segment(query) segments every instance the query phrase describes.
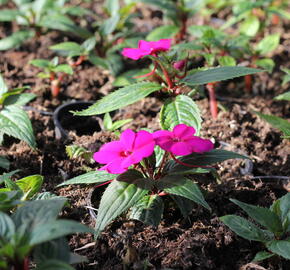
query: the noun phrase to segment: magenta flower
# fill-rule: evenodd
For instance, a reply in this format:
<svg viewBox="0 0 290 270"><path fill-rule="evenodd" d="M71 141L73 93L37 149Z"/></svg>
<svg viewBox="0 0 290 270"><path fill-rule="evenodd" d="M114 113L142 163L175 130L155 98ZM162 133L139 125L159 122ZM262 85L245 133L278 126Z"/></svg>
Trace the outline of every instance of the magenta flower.
<svg viewBox="0 0 290 270"><path fill-rule="evenodd" d="M158 145L164 150L170 152L175 155L180 156L184 155L188 155L194 152L201 153L209 151L213 149L213 143L209 140L203 139L197 136L194 136L195 132L196 132L194 128L184 124L180 124L175 126L172 132L166 130L158 131L153 133L153 137L157 145Z"/></svg>
<svg viewBox="0 0 290 270"><path fill-rule="evenodd" d="M122 52L122 55L134 60L137 60L147 55L152 55L156 56L156 54L160 51L166 51L170 49L171 39L161 39L158 41L153 41L149 42L144 40L140 40L138 44L138 48L124 48Z"/></svg>
<svg viewBox="0 0 290 270"><path fill-rule="evenodd" d="M180 71L182 71L184 69L186 62L186 60L180 60L176 62L173 64L173 66L174 68Z"/></svg>
<svg viewBox="0 0 290 270"><path fill-rule="evenodd" d="M102 146L98 152L94 153L94 160L102 164L107 164L99 170L106 170L110 173L117 174L125 172L132 164L136 164L140 162L143 158L148 157L153 153L155 144L152 134L146 131L140 131L136 133L129 129L127 129L122 133L119 141L114 141L106 144Z"/></svg>

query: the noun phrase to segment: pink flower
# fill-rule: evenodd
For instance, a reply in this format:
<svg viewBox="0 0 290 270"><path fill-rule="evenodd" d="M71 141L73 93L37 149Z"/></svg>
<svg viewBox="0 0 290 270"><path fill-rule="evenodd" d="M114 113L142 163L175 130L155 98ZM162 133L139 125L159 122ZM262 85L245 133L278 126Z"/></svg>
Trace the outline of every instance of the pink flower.
<svg viewBox="0 0 290 270"><path fill-rule="evenodd" d="M172 153L173 154L178 156L183 155L188 155L194 152L201 153L209 151L213 149L213 143L209 140L203 139L197 136L194 136L195 132L196 132L194 128L184 124L180 124L175 126L172 132L166 130L158 131L153 133L153 137L157 145L159 145L162 149Z"/></svg>
<svg viewBox="0 0 290 270"><path fill-rule="evenodd" d="M171 39L162 39L158 41L153 41L149 42L144 40L140 40L138 44L138 48L124 48L122 52L122 55L132 59L137 60L147 55L156 55L157 52L162 51L166 51L170 49L170 47Z"/></svg>
<svg viewBox="0 0 290 270"><path fill-rule="evenodd" d="M144 158L149 156L153 153L155 144L152 134L146 131L140 131L136 133L129 129L127 129L122 133L119 141L114 141L106 144L102 146L98 152L94 153L94 160L102 164L107 164L99 170L106 170L110 173L117 174L125 172L132 164L137 164Z"/></svg>
<svg viewBox="0 0 290 270"><path fill-rule="evenodd" d="M182 71L183 70L186 63L186 60L181 60L176 62L173 64L173 66L174 68L180 71Z"/></svg>

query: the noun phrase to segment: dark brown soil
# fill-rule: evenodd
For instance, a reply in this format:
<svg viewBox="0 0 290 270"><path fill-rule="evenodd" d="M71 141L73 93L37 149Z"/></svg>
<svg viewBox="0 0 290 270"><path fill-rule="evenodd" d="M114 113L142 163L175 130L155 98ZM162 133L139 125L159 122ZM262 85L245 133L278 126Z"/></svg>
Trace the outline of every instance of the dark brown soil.
<svg viewBox="0 0 290 270"><path fill-rule="evenodd" d="M256 176L290 176L290 142L281 138L281 134L255 115L254 111L273 114L290 120L290 102L273 101L273 97L285 91L281 86L281 73L278 69L271 75L265 73L255 76L254 94L244 95L242 79L220 84L217 90L220 102L226 110L219 113L218 120L211 120L207 99L197 101L204 119L202 135L207 138L215 138L217 146L247 155L253 160L253 169L240 160L232 160L216 165L221 179L221 184L217 184L209 177L203 176L196 179L207 193L207 201L213 209L211 213L197 206L187 219L183 219L177 209L165 198L166 207L162 222L156 229L136 221L130 221L124 216L120 217L105 230L95 244L92 235L76 235L71 237L70 242L71 248L80 254L88 257L88 262L78 266L77 269L227 269L238 269L245 270L254 269L285 270L290 269L290 262L285 260L269 260L258 265L248 264L257 252L263 249L261 244L245 240L237 236L219 221L218 217L228 214L245 215L228 198L234 198L249 203L268 207L275 200L290 191L289 183L276 178L252 178ZM66 77L62 85L62 93L58 99L51 99L48 82L36 77L38 70L27 63L34 58L50 58L54 55L47 47L67 39L60 34L52 31L36 40L31 40L18 49L0 53L0 71L10 87L31 86L30 92L37 94L37 99L29 104L28 110L37 140L38 150L33 152L25 143L7 137L4 146L0 146L0 155L6 155L12 164L10 170L19 169L18 178L33 174L42 174L45 178L44 191L52 191L69 199L71 206L65 209L63 216L80 221L93 227L94 221L87 209L89 192L94 187L72 186L56 189L56 185L84 172L85 165L95 169L97 164L87 164L82 160L69 160L65 152L65 145L77 144L96 152L103 143L116 139L115 135L106 131L97 132L97 126L88 133L80 133L72 128L66 140L56 140L54 126L51 113L61 104L73 100L95 101L113 89L111 84L113 79L108 72L92 66L87 63L78 66L73 76ZM114 120L131 118L135 120L123 127L137 130L144 127L154 130L159 130L158 115L162 102L159 97L153 96L118 111L114 116ZM283 38L281 47L274 56L278 65L290 67L289 35ZM158 25L160 21L159 14L153 12L154 24ZM144 17L148 19L153 10L146 10ZM146 24L142 24L139 29L146 28Z"/></svg>

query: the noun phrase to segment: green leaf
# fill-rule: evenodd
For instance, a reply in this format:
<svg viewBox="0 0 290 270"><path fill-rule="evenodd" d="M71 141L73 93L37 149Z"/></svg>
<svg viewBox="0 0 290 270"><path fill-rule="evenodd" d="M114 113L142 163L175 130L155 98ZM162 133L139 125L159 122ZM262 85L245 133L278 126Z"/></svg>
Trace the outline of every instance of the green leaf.
<svg viewBox="0 0 290 270"><path fill-rule="evenodd" d="M71 159L75 159L80 157L84 159L86 162L91 163L89 162L94 162L93 157L93 153L82 147L78 145L67 145L66 148L66 152L69 158Z"/></svg>
<svg viewBox="0 0 290 270"><path fill-rule="evenodd" d="M18 172L19 172L19 170L15 170L8 173L5 173L1 175L0 176L0 184L4 183L5 181L6 183L6 180L11 178L11 176Z"/></svg>
<svg viewBox="0 0 290 270"><path fill-rule="evenodd" d="M18 10L8 9L4 9L0 10L0 22L7 22L16 20L16 17L21 14L20 13Z"/></svg>
<svg viewBox="0 0 290 270"><path fill-rule="evenodd" d="M46 224L46 223L50 222L54 219L56 219L59 213L63 207L66 201L65 199L51 199L49 200L43 200L29 201L25 202L23 206L17 209L17 210L12 216L12 218L17 227L22 226L20 225L25 224L27 228L31 231L37 226Z"/></svg>
<svg viewBox="0 0 290 270"><path fill-rule="evenodd" d="M236 66L232 67L222 67L212 68L204 71L196 72L195 74L187 76L182 80L181 81L186 84L192 86L206 84L212 82L217 82L234 78L256 73L262 71L262 70L244 67L239 66Z"/></svg>
<svg viewBox="0 0 290 270"><path fill-rule="evenodd" d="M75 221L69 220L55 220L53 221L48 221L47 223L39 225L31 232L31 235L29 241L30 245L36 245L49 241L74 233L93 233L94 231L88 227L82 224Z"/></svg>
<svg viewBox="0 0 290 270"><path fill-rule="evenodd" d="M273 60L271 59L268 58L264 59L260 59L255 61L255 65L264 69L271 73L272 72L274 67L275 67L275 64Z"/></svg>
<svg viewBox="0 0 290 270"><path fill-rule="evenodd" d="M76 269L70 266L70 265L62 261L51 259L52 260L48 260L38 265L35 269L36 270L72 270Z"/></svg>
<svg viewBox="0 0 290 270"><path fill-rule="evenodd" d="M1 132L19 139L24 141L29 144L30 147L35 148L36 146L35 138L33 132L31 123L25 111L24 111L16 105L9 105L4 108L0 113L0 128Z"/></svg>
<svg viewBox="0 0 290 270"><path fill-rule="evenodd" d="M0 51L3 50L7 50L18 47L19 46L25 41L30 38L34 36L34 32L29 30L24 30L22 31L14 32L11 36L4 38L0 40Z"/></svg>
<svg viewBox="0 0 290 270"><path fill-rule="evenodd" d="M87 53L91 51L95 48L96 44L97 41L95 36L92 37L84 41L81 46Z"/></svg>
<svg viewBox="0 0 290 270"><path fill-rule="evenodd" d="M240 32L246 35L247 36L254 37L257 33L260 27L260 23L259 19L255 16L250 16L245 20L244 20L242 24L240 26Z"/></svg>
<svg viewBox="0 0 290 270"><path fill-rule="evenodd" d="M39 175L33 175L17 180L16 182L17 186L22 190L25 195L25 197L29 199L30 198L40 191L43 183L43 176Z"/></svg>
<svg viewBox="0 0 290 270"><path fill-rule="evenodd" d="M5 106L12 105L17 105L22 106L26 104L37 97L35 94L31 93L24 93L22 94L10 95L9 97L5 98L3 105Z"/></svg>
<svg viewBox="0 0 290 270"><path fill-rule="evenodd" d="M274 98L276 100L285 100L290 101L290 91L284 93L280 95L279 95Z"/></svg>
<svg viewBox="0 0 290 270"><path fill-rule="evenodd" d="M101 199L97 217L96 221L95 232L95 238L97 238L102 230L113 220L118 216L127 210L131 207L149 192L145 189L139 185L145 185L145 188L150 179L140 179L137 175L134 181L133 180L134 176L129 182L123 182L115 180L107 187Z"/></svg>
<svg viewBox="0 0 290 270"><path fill-rule="evenodd" d="M62 183L56 186L58 187L66 185L81 184L90 184L101 183L109 181L114 179L119 175L114 174L110 174L105 171L101 171L95 170L89 172L73 178Z"/></svg>
<svg viewBox="0 0 290 270"><path fill-rule="evenodd" d="M179 208L184 218L185 218L190 214L193 209L195 204L194 203L193 201L181 196L174 195L170 195L170 196L177 205Z"/></svg>
<svg viewBox="0 0 290 270"><path fill-rule="evenodd" d="M162 107L160 114L160 123L162 128L167 130L171 130L175 126L182 123L195 128L196 130L196 134L199 134L200 129L202 120L201 118L199 109L195 102L189 97L184 95L179 95L173 99L168 99Z"/></svg>
<svg viewBox="0 0 290 270"><path fill-rule="evenodd" d="M230 199L231 201L240 207L254 220L258 223L274 233L281 233L283 230L281 222L279 218L275 213L270 210L266 208L260 207L253 205L245 203L239 201L234 199Z"/></svg>
<svg viewBox="0 0 290 270"><path fill-rule="evenodd" d="M163 190L167 193L176 195L184 197L193 201L196 203L201 205L206 208L206 209L211 210L210 206L208 205L203 196L197 184L183 176L179 175L178 176L172 175L168 175L163 178L157 181L156 185L159 189Z"/></svg>
<svg viewBox="0 0 290 270"><path fill-rule="evenodd" d="M3 94L2 95L0 99L0 104L4 104L7 98L11 97L9 96L14 96L19 94L24 90L28 88L30 87L28 87L24 86L26 87L16 88L11 90Z"/></svg>
<svg viewBox="0 0 290 270"><path fill-rule="evenodd" d="M221 66L236 66L236 61L233 57L229 56L220 56L219 58L218 56L218 61Z"/></svg>
<svg viewBox="0 0 290 270"><path fill-rule="evenodd" d="M101 114L115 110L126 106L136 102L141 99L156 91L160 90L162 88L160 84L148 82L142 82L134 84L119 89L112 93L106 96L87 109L82 111L74 112L74 115L80 115L84 116L91 115L96 115Z"/></svg>
<svg viewBox="0 0 290 270"><path fill-rule="evenodd" d="M8 92L8 88L6 84L2 75L0 73L0 98L2 98L2 95Z"/></svg>
<svg viewBox="0 0 290 270"><path fill-rule="evenodd" d="M8 170L10 165L9 159L8 161L5 157L0 156L0 168L2 168ZM1 184L1 180L0 182Z"/></svg>
<svg viewBox="0 0 290 270"><path fill-rule="evenodd" d="M257 253L252 261L254 262L258 262L269 258L274 256L274 254L264 251L259 252Z"/></svg>
<svg viewBox="0 0 290 270"><path fill-rule="evenodd" d="M146 40L149 41L157 41L161 39L168 39L172 38L178 33L179 29L180 28L175 25L164 25L154 29L147 35Z"/></svg>
<svg viewBox="0 0 290 270"><path fill-rule="evenodd" d="M0 233L1 245L2 243L2 239L9 240L10 240L15 233L15 226L13 220L6 214L2 212L0 212ZM0 256L1 258L1 254L0 252Z"/></svg>
<svg viewBox="0 0 290 270"><path fill-rule="evenodd" d="M277 201L281 202L279 204L281 220L283 221L285 220L288 215L289 217L290 211L290 193L288 192L287 194L282 197ZM290 223L290 220L289 221Z"/></svg>
<svg viewBox="0 0 290 270"><path fill-rule="evenodd" d="M114 131L131 122L132 121L134 120L132 119L125 119L123 120L119 120L113 123L111 128L108 130L113 131Z"/></svg>
<svg viewBox="0 0 290 270"><path fill-rule="evenodd" d="M275 240L268 243L267 244L267 248L272 252L278 255L283 257L284 258L289 260L290 258L290 240Z"/></svg>
<svg viewBox="0 0 290 270"><path fill-rule="evenodd" d="M273 126L274 128L278 129L282 132L283 132L286 138L290 138L290 122L279 117L272 115L268 115L257 112L254 112L258 115L263 119Z"/></svg>
<svg viewBox="0 0 290 270"><path fill-rule="evenodd" d="M75 42L64 42L48 47L52 50L59 51L64 51L68 53L72 52L76 52L81 53L83 50L82 46L78 44Z"/></svg>
<svg viewBox="0 0 290 270"><path fill-rule="evenodd" d="M57 66L52 70L57 73L57 72L61 72L71 75L73 74L73 70L71 66L67 64L62 64Z"/></svg>
<svg viewBox="0 0 290 270"><path fill-rule="evenodd" d="M148 225L154 226L157 227L161 221L161 217L163 213L164 207L163 201L160 196L156 195L146 195L133 206L131 212L130 218L138 220Z"/></svg>
<svg viewBox="0 0 290 270"><path fill-rule="evenodd" d="M238 235L248 240L258 241L263 242L267 242L269 239L268 235L262 230L260 229L252 223L245 219L241 217L234 215L227 215L222 217L221 216L220 220L233 231Z"/></svg>
<svg viewBox="0 0 290 270"><path fill-rule="evenodd" d="M104 5L106 9L111 16L113 16L119 13L120 8L119 1L120 0L106 0Z"/></svg>
<svg viewBox="0 0 290 270"><path fill-rule="evenodd" d="M215 149L208 152L202 153L204 154L195 153L185 156L179 158L179 160L187 164L195 166L205 166L210 165L230 159L237 159L235 158L244 159L248 159L248 157L233 152L220 149ZM169 161L166 165L167 173L173 173L181 171L187 170L190 168L183 165L179 164L174 161Z"/></svg>
<svg viewBox="0 0 290 270"><path fill-rule="evenodd" d="M103 123L105 131L106 130L111 130L113 122L112 123L112 119L109 113L105 113L105 115L103 119Z"/></svg>
<svg viewBox="0 0 290 270"><path fill-rule="evenodd" d="M115 15L104 21L105 22L101 25L99 30L101 35L104 36L106 36L112 34L115 30L120 20L120 18L119 14L117 14Z"/></svg>
<svg viewBox="0 0 290 270"><path fill-rule="evenodd" d="M273 35L268 35L259 42L256 47L256 51L260 54L263 55L268 53L274 50L278 47L280 40L280 35L278 34L271 34Z"/></svg>
<svg viewBox="0 0 290 270"><path fill-rule="evenodd" d="M43 59L34 59L32 60L28 63L36 67L43 68L43 69L48 68L51 64L49 60Z"/></svg>

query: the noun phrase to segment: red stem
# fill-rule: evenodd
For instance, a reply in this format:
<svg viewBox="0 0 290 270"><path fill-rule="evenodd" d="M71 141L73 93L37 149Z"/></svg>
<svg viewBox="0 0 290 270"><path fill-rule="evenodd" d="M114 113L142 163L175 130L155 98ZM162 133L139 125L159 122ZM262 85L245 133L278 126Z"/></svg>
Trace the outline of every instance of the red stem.
<svg viewBox="0 0 290 270"><path fill-rule="evenodd" d="M208 83L206 86L207 89L209 93L209 97L210 107L211 114L213 118L213 119L217 119L218 111L217 102L215 92L215 83Z"/></svg>
<svg viewBox="0 0 290 270"><path fill-rule="evenodd" d="M161 68L166 80L167 84L169 88L170 89L171 89L175 86L174 85L166 69L160 64L159 63L160 68Z"/></svg>
<svg viewBox="0 0 290 270"><path fill-rule="evenodd" d="M80 55L77 60L77 61L70 64L71 67L75 67L81 64L86 58L84 55Z"/></svg>
<svg viewBox="0 0 290 270"><path fill-rule="evenodd" d="M271 21L272 19L272 24L274 25L278 25L280 21L280 17L276 14L273 14L272 17Z"/></svg>
<svg viewBox="0 0 290 270"><path fill-rule="evenodd" d="M155 64L153 70L146 74L133 77L135 79L139 78L148 77L154 74L156 70L157 66L157 62L155 62Z"/></svg>
<svg viewBox="0 0 290 270"><path fill-rule="evenodd" d="M249 75L245 75L244 77L245 85L245 89L247 93L251 93L252 89L252 76L250 73Z"/></svg>
<svg viewBox="0 0 290 270"><path fill-rule="evenodd" d="M185 163L176 158L172 153L170 153L172 158L173 158L174 161L181 165L192 168L213 168L209 166L190 165L192 164Z"/></svg>
<svg viewBox="0 0 290 270"><path fill-rule="evenodd" d="M96 186L95 188L101 187L102 186L108 184L113 181L113 179L108 181L107 181Z"/></svg>

